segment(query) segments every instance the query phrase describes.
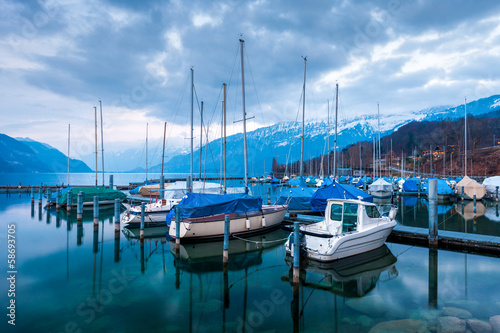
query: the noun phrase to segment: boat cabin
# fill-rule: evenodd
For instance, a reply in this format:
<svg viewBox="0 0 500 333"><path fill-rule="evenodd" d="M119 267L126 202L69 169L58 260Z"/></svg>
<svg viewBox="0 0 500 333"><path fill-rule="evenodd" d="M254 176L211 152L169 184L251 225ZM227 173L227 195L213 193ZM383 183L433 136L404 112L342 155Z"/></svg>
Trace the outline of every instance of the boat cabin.
<svg viewBox="0 0 500 333"><path fill-rule="evenodd" d="M367 227L369 224L376 223L382 218L375 204L364 202L357 200L343 200L329 199L326 211L328 213L324 221L326 229L333 234L339 234L360 231Z"/></svg>

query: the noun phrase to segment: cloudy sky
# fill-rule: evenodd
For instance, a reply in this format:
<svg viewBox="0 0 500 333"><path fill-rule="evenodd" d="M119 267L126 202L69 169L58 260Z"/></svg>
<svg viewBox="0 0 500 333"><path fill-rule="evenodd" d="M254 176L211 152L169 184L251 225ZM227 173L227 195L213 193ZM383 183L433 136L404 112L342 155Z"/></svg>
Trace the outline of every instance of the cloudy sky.
<svg viewBox="0 0 500 333"><path fill-rule="evenodd" d="M300 107L304 65L303 55L307 57L306 118L327 117L327 100L333 101L336 81L340 86L340 103L343 116L376 113L376 102L380 103L382 113L400 113L440 105L459 105L466 95L469 101L500 92L500 1L438 0L386 0L292 1L288 0L224 1L169 1L69 0L25 1L0 0L0 83L1 113L0 132L15 137L27 137L53 145L62 151L66 151L67 127L71 122L74 157L91 153L94 127L94 105L99 110L99 99L103 104L105 146L114 152L143 143L148 122L150 139L160 139L163 134L163 122L168 121L169 146L187 146L189 142L190 68L194 68L195 106L203 100L205 117L212 133L220 131L221 88L223 83L228 83L228 106L230 133L241 130L241 123L232 124L241 117L241 99L240 38L244 40L246 103L250 129L283 121L295 120Z"/></svg>

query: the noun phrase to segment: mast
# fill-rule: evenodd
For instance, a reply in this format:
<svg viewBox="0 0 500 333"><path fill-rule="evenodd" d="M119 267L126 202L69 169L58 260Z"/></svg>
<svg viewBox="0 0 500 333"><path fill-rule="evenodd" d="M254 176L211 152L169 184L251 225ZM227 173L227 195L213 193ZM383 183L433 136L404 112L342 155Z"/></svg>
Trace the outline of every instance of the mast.
<svg viewBox="0 0 500 333"><path fill-rule="evenodd" d="M225 101L223 101L221 107L221 131L220 136L221 140L220 151L220 167L219 171L220 179L220 184L222 190L223 182L223 153L224 145L223 147L224 141L224 109ZM225 89L225 83L224 85L223 83L224 87Z"/></svg>
<svg viewBox="0 0 500 333"><path fill-rule="evenodd" d="M224 166L224 176L223 174L224 182L224 195L226 192L226 172L227 168L226 157L226 85L225 83L223 84L224 92L223 115L223 146Z"/></svg>
<svg viewBox="0 0 500 333"><path fill-rule="evenodd" d="M465 121L464 128L465 146L464 150L465 154L465 164L464 162L465 168L465 176L467 176L467 111L466 107L467 103L467 99L465 97L465 106L464 104L465 110Z"/></svg>
<svg viewBox="0 0 500 333"><path fill-rule="evenodd" d="M380 130L380 115L379 108L379 104L377 101L378 119L377 117L378 129L378 158L379 164L378 169L378 173L379 179L382 175L381 174L381 153Z"/></svg>
<svg viewBox="0 0 500 333"><path fill-rule="evenodd" d="M241 64L242 86L242 94L243 116L243 120L244 142L244 175L245 191L247 194L248 190L248 162L247 149L246 126L246 121L245 100L245 96L244 73L244 58L243 50L244 40L240 39L241 57Z"/></svg>
<svg viewBox="0 0 500 333"><path fill-rule="evenodd" d="M327 154L328 158L327 165L327 177L331 176L330 175L330 145L329 140L330 128L330 124L329 105L329 100L327 100L328 117L327 124Z"/></svg>
<svg viewBox="0 0 500 333"><path fill-rule="evenodd" d="M103 120L102 107L102 103L100 99L99 101L100 107L100 111L101 129L101 144L102 170L102 185L104 188L105 182L104 177L105 179L104 172L104 156L103 137Z"/></svg>
<svg viewBox="0 0 500 333"><path fill-rule="evenodd" d="M200 134L200 146L199 150L200 154L200 162L199 175L199 179L202 179L201 175L202 173L202 146L203 128L203 101L201 101L201 115Z"/></svg>
<svg viewBox="0 0 500 333"><path fill-rule="evenodd" d="M147 122L146 135L146 182L147 184L148 176L148 124Z"/></svg>
<svg viewBox="0 0 500 333"><path fill-rule="evenodd" d="M306 76L306 68L307 56L303 57L304 61L304 71L303 92L302 91L303 98L303 105L302 122L302 126L301 147L301 154L300 173L300 177L303 178L304 174L303 165L304 145L304 133L305 127L304 129L305 117L305 96Z"/></svg>
<svg viewBox="0 0 500 333"><path fill-rule="evenodd" d="M337 140L337 128L338 108L338 93L339 87L337 82L336 84L336 99L335 118L335 127L334 146L334 167L333 165L334 171L334 180L337 176L337 164L336 160Z"/></svg>
<svg viewBox="0 0 500 333"><path fill-rule="evenodd" d="M164 131L163 142L162 159L161 175L161 179L163 179L164 171L164 162L165 144L166 130L167 122L165 122L164 125Z"/></svg>
<svg viewBox="0 0 500 333"><path fill-rule="evenodd" d="M94 106L95 120L95 184L96 188L98 185L97 172L98 174L97 165L97 113L96 106Z"/></svg>
<svg viewBox="0 0 500 333"><path fill-rule="evenodd" d="M67 162L67 185L69 188L70 180L70 124L68 124L68 145Z"/></svg>
<svg viewBox="0 0 500 333"><path fill-rule="evenodd" d="M191 153L190 162L190 174L191 180L188 185L189 185L189 189L188 187L189 192L192 192L193 171L193 134L194 130L193 125L193 108L194 80L194 70L191 66L191 101L190 114L191 118L190 141L190 148Z"/></svg>

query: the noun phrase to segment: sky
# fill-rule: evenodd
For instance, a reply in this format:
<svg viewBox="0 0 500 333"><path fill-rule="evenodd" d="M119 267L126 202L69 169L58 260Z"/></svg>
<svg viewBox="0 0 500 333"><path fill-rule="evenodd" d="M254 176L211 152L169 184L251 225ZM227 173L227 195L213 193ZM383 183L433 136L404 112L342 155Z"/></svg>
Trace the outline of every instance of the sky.
<svg viewBox="0 0 500 333"><path fill-rule="evenodd" d="M302 105L304 62L306 56L306 119L324 118L333 107L337 82L341 114L346 117L376 113L379 102L381 114L403 113L441 105L454 106L463 103L465 96L470 101L500 93L500 1L439 0L390 0L292 1L288 0L224 1L168 1L68 0L22 1L0 0L0 132L13 137L26 137L49 144L64 152L67 148L68 124L71 124L72 157L88 155L94 151L94 106L99 116L101 100L105 149L117 154L126 149L144 145L147 123L149 141L160 143L163 136L163 124L167 121L167 144L169 148L189 147L191 67L194 73L195 145L199 144L200 105L203 100L204 122L212 140L219 134L222 104L222 84L227 82L228 135L242 131L242 113L240 39L244 40L245 103L249 130L283 121L297 121Z"/></svg>

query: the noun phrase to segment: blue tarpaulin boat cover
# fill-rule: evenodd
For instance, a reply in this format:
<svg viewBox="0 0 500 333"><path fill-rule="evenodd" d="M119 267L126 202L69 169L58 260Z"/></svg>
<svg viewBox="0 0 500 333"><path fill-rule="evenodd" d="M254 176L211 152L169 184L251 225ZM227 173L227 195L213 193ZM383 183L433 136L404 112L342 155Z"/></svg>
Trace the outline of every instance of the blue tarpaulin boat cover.
<svg viewBox="0 0 500 333"><path fill-rule="evenodd" d="M313 189L309 188L303 183L298 187L291 188L289 189L285 189L279 193L278 198L276 202L279 205L285 205L288 201L288 210L311 210L311 206L310 199L314 193Z"/></svg>
<svg viewBox="0 0 500 333"><path fill-rule="evenodd" d="M369 195L352 185L348 185L340 184L335 182L331 185L318 189L311 198L310 200L312 211L324 211L326 207L328 199L359 199L360 196L362 201L371 202L373 201L373 196Z"/></svg>
<svg viewBox="0 0 500 333"><path fill-rule="evenodd" d="M190 218L233 213L239 213L260 210L262 209L262 199L239 193L235 194L216 194L194 193L187 193L186 195L177 206L180 208L180 218Z"/></svg>
<svg viewBox="0 0 500 333"><path fill-rule="evenodd" d="M414 181L418 186L420 183L420 179L414 176L409 179L410 180Z"/></svg>
<svg viewBox="0 0 500 333"><path fill-rule="evenodd" d="M320 185L323 187L329 186L329 185L333 184L333 180L331 178L327 177L323 179L323 183Z"/></svg>
<svg viewBox="0 0 500 333"><path fill-rule="evenodd" d="M418 192L417 184L413 180L409 179L405 181L403 185L403 191L406 192Z"/></svg>
<svg viewBox="0 0 500 333"><path fill-rule="evenodd" d="M403 202L404 206L409 207L413 207L417 205L418 198L415 196L406 196L404 197L403 198Z"/></svg>
<svg viewBox="0 0 500 333"><path fill-rule="evenodd" d="M453 190L451 188L447 183L446 180L441 179L437 179L437 194L440 195L449 195L453 194ZM427 182L425 190L428 195L429 188L428 190L428 182Z"/></svg>
<svg viewBox="0 0 500 333"><path fill-rule="evenodd" d="M292 186L300 186L301 184L301 179L299 178L293 178L289 180L289 184Z"/></svg>

